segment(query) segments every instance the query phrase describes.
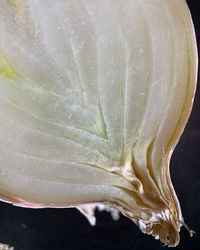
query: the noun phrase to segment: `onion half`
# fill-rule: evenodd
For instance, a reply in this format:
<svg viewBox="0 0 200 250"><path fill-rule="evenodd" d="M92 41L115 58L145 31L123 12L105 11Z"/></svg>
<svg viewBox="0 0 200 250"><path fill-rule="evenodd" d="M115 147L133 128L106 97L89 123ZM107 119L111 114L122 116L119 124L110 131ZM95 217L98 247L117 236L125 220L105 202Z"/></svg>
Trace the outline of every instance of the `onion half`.
<svg viewBox="0 0 200 250"><path fill-rule="evenodd" d="M180 227L184 224L179 203L172 185L169 172L169 163L172 152L184 128L190 113L195 91L197 72L197 53L194 29L188 8L184 0L62 0L58 1L44 0L1 0L0 5L0 176L0 193L1 200L20 206L31 207L76 207L88 216L90 222L94 224L93 210L96 205L105 205L118 210L135 222L144 233L150 234L170 246L178 245Z"/></svg>

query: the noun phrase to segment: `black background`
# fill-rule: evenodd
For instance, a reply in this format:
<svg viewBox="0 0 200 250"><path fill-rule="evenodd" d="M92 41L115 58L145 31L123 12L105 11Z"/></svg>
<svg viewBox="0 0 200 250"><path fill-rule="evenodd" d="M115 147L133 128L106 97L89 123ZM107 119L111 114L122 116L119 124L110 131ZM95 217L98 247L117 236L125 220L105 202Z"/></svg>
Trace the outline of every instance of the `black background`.
<svg viewBox="0 0 200 250"><path fill-rule="evenodd" d="M122 216L120 220L115 223L107 212L97 212L97 226L91 227L84 217L80 213L74 209L29 209L16 207L5 203L0 203L0 242L14 246L16 250L60 250L64 249L74 250L107 249L124 250L128 249L139 250L159 250L163 249L163 245L152 237L142 234L138 228L128 219ZM173 183L181 204L183 214L185 221L196 233L193 238L190 238L188 233L183 227L181 231L181 240L177 250L200 250L200 97L200 86L198 86L195 100L193 110L185 131L173 155L171 163L171 174ZM200 45L200 0L187 0L192 14L197 36L198 48Z"/></svg>

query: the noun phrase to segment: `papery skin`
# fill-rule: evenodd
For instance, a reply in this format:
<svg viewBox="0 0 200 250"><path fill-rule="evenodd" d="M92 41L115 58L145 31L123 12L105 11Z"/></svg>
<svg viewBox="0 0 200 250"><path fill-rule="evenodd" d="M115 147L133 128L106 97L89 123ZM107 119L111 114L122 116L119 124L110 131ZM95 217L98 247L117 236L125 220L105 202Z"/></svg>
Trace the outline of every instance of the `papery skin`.
<svg viewBox="0 0 200 250"><path fill-rule="evenodd" d="M62 0L58 1L44 0L1 0L0 5L0 132L0 186L1 200L20 206L37 208L46 207L76 207L90 217L90 222L94 225L93 208L100 204L116 209L134 221L144 233L151 234L170 246L178 245L180 227L184 224L179 203L172 185L169 172L169 163L172 152L185 126L191 110L195 91L197 71L197 51L193 25L185 0L126 0Z"/></svg>

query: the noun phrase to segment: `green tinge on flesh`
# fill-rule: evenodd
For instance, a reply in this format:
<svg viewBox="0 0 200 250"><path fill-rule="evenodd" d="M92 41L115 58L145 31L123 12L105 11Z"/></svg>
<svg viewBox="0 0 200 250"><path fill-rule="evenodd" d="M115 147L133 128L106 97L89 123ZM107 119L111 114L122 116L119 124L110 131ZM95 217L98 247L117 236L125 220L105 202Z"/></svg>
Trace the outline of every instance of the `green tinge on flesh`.
<svg viewBox="0 0 200 250"><path fill-rule="evenodd" d="M169 163L172 152L183 130L191 110L195 90L197 70L197 55L194 29L188 8L184 0L61 0L57 1L47 0L0 0L0 162L0 196L2 200L21 206L34 207L76 207L89 217L90 222L94 224L93 209L96 205L105 205L118 210L135 222L144 233L150 234L170 246L178 245L180 227L184 224L179 203L171 182L169 172Z"/></svg>

